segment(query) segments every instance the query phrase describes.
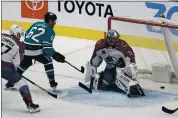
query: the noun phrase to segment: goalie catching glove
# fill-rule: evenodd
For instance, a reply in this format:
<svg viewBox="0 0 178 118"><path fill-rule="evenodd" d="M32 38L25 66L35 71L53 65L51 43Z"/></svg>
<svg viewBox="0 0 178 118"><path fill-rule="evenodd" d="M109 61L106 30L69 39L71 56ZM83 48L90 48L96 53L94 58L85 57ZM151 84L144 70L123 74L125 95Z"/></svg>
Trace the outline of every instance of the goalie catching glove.
<svg viewBox="0 0 178 118"><path fill-rule="evenodd" d="M57 52L55 52L53 56L52 56L54 60L56 60L58 62L65 63L65 56L64 56L61 54Z"/></svg>

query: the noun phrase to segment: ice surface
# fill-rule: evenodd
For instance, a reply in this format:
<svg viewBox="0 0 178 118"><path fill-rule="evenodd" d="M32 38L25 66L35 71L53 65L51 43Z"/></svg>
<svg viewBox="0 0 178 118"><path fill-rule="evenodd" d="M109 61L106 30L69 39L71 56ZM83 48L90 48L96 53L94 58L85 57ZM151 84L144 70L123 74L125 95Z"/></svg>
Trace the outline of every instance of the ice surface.
<svg viewBox="0 0 178 118"><path fill-rule="evenodd" d="M51 117L53 118L57 117L64 118L121 118L178 118L178 113L171 115L166 114L161 111L161 108L163 105L169 108L173 109L178 107L178 101L176 96L178 95L178 85L172 85L168 84L164 90L159 89L161 83L157 83L147 80L141 80L141 84L145 89L150 90L157 90L154 93L156 97L151 99L152 104L145 103L146 105L143 105L143 101L145 100L141 100L142 107L134 106L136 107L125 107L121 105L120 107L116 106L115 107L99 106L90 104L86 104L82 103L72 102L72 95L69 102L67 99L55 99L50 96L42 91L40 89L29 83L28 84L30 88L34 103L38 103L41 108L41 112L34 114L30 114L27 112L25 104L24 104L20 95L17 91L8 91L2 90L2 118L47 118ZM77 67L85 66L86 62L90 59L94 47L95 41L82 40L71 38L63 37L59 37L55 39L54 45L55 49L65 55L66 55L66 60L70 62ZM69 91L73 88L77 87L78 82L84 82L84 75L80 73L68 65L64 64L58 63L54 61L54 65L56 77L56 81L57 81L59 85L58 89L68 89ZM24 75L41 86L49 90L51 90L42 64L36 63L25 72ZM132 104L138 105L139 101L130 100L126 97L122 96L122 99L118 99L117 104L122 102L130 106L129 102L136 102ZM90 94L81 89L77 88L79 91L77 92L82 92L89 97ZM6 81L2 79L2 89ZM174 96L170 96L166 93L174 93ZM113 103L116 101L116 97L114 101L107 101ZM95 96L95 99L99 98L99 96ZM106 92L101 94L106 95ZM99 93L97 91L94 95ZM159 93L161 92L166 92L164 93ZM101 68L104 66L103 64ZM69 96L65 98L69 98Z"/></svg>

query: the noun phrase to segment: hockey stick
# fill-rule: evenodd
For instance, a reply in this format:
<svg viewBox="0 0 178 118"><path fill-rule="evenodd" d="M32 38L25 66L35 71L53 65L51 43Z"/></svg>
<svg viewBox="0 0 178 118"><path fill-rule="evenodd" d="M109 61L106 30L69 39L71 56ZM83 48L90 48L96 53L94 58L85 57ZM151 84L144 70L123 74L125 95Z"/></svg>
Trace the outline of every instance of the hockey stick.
<svg viewBox="0 0 178 118"><path fill-rule="evenodd" d="M90 83L90 87L89 88L85 85L83 83L79 82L79 86L84 89L90 93L92 93L93 86L94 78L92 78Z"/></svg>
<svg viewBox="0 0 178 118"><path fill-rule="evenodd" d="M163 111L166 113L172 114L178 110L178 108L177 108L173 110L167 108L163 106L162 108L162 112Z"/></svg>
<svg viewBox="0 0 178 118"><path fill-rule="evenodd" d="M77 70L82 73L84 73L85 69L82 65L81 68L82 69L79 69L72 65L72 64L65 60L65 62Z"/></svg>
<svg viewBox="0 0 178 118"><path fill-rule="evenodd" d="M55 98L57 98L57 95L49 92L45 89L41 87L35 83L24 76L21 76L28 81L42 90L50 95Z"/></svg>

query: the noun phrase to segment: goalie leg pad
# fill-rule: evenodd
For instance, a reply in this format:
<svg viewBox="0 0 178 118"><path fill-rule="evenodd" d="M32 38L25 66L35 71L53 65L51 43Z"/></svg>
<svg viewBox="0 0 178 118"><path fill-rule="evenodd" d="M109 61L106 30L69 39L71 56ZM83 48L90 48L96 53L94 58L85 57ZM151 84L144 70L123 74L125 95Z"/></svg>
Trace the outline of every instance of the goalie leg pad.
<svg viewBox="0 0 178 118"><path fill-rule="evenodd" d="M128 97L132 97L145 96L145 95L141 87L138 83L136 83L134 84L129 86L129 88L127 94Z"/></svg>
<svg viewBox="0 0 178 118"><path fill-rule="evenodd" d="M117 72L116 81L115 83L118 87L119 88L125 92L126 92L126 93L128 97L135 96L133 97L140 96L145 96L143 91L138 82L139 81L134 80L127 76L123 73L122 69L118 68L116 70Z"/></svg>
<svg viewBox="0 0 178 118"><path fill-rule="evenodd" d="M92 76L94 79L94 77L97 72L97 71L96 67L92 66L89 61L88 63L87 61L86 68L86 73L85 78L85 82L91 81Z"/></svg>
<svg viewBox="0 0 178 118"><path fill-rule="evenodd" d="M93 83L93 89L98 90L98 86L99 87L98 85L100 76L99 74L95 74L94 80Z"/></svg>
<svg viewBox="0 0 178 118"><path fill-rule="evenodd" d="M105 84L103 77L104 79L104 73L102 70L102 72L95 74L93 85L93 89L98 90L102 88L103 84Z"/></svg>
<svg viewBox="0 0 178 118"><path fill-rule="evenodd" d="M127 76L134 80L134 78L135 80L138 72L137 65L133 63L132 63L129 65L125 66L125 68L122 68L122 72Z"/></svg>
<svg viewBox="0 0 178 118"><path fill-rule="evenodd" d="M127 93L128 89L129 89L129 85L130 79L126 76L124 74L121 70L120 68L116 68L117 73L116 78L116 79L115 83L118 87L120 89Z"/></svg>

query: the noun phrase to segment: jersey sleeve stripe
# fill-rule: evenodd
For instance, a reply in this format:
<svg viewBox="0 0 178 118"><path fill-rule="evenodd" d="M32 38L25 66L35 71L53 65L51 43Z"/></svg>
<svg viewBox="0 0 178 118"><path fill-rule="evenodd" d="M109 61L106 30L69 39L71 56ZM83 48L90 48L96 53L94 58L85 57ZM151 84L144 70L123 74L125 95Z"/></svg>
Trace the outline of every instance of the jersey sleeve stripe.
<svg viewBox="0 0 178 118"><path fill-rule="evenodd" d="M53 45L51 43L44 41L43 40L42 44L46 44Z"/></svg>
<svg viewBox="0 0 178 118"><path fill-rule="evenodd" d="M25 44L32 45L36 45L41 46L41 44L38 44L28 43L24 41L23 43Z"/></svg>
<svg viewBox="0 0 178 118"><path fill-rule="evenodd" d="M44 48L47 47L52 48L52 45L47 45L49 44L45 45L47 44L41 46Z"/></svg>
<svg viewBox="0 0 178 118"><path fill-rule="evenodd" d="M42 45L43 48L48 47L52 48L52 44L45 42L43 42Z"/></svg>
<svg viewBox="0 0 178 118"><path fill-rule="evenodd" d="M43 49L49 48L53 48L51 47L43 47Z"/></svg>

